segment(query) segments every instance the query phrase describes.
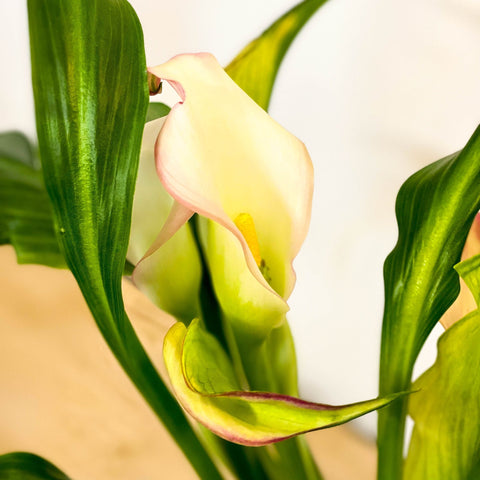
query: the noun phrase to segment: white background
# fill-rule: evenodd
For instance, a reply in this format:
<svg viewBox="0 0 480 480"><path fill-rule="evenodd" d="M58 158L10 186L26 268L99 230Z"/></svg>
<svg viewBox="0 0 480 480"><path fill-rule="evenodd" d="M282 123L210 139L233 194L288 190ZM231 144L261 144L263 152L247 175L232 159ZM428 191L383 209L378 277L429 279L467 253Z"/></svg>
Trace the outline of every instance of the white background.
<svg viewBox="0 0 480 480"><path fill-rule="evenodd" d="M271 115L308 145L315 167L315 192L311 231L296 264L298 280L291 302L290 321L297 344L302 394L308 399L337 404L360 400L376 396L381 322L383 304L382 263L396 241L394 201L398 188L409 175L422 166L461 148L473 132L480 118L480 3L476 0L332 0L314 16L293 45L281 68L271 104ZM243 46L295 3L290 0L184 0L176 2L145 0L131 0L144 28L148 64L157 64L180 52L211 51L225 65ZM19 129L33 136L34 128L25 1L0 0L0 130ZM436 356L433 338L423 356L421 371ZM360 422L362 429L373 435L376 417L371 415Z"/></svg>

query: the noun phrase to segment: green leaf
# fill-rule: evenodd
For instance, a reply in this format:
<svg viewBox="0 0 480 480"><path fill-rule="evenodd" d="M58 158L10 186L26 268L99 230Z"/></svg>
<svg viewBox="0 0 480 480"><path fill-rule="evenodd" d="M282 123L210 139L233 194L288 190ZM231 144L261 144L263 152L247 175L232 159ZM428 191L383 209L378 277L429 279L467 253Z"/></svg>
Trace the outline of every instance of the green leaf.
<svg viewBox="0 0 480 480"><path fill-rule="evenodd" d="M121 279L128 242L134 186L148 97L142 30L135 13L126 0L73 1L51 0L29 0L28 5L33 83L40 156L42 162L46 186L52 202L60 241L69 267L75 276L103 336L126 372L185 453L201 478L216 479L222 478L193 432L178 404L168 391L140 343L125 312L121 292Z"/></svg>
<svg viewBox="0 0 480 480"><path fill-rule="evenodd" d="M56 267L65 267L65 262L56 240L52 217L52 210L48 196L46 192L38 159L36 158L33 147L25 136L18 132L9 132L0 134L0 244L12 244L16 252L18 263L36 263Z"/></svg>
<svg viewBox="0 0 480 480"><path fill-rule="evenodd" d="M440 337L438 344L438 355L435 364L414 383L414 389L420 390L410 398L409 413L415 421L415 425L405 466L404 478L410 480L444 480L473 480L478 478L478 464L480 460L480 377L478 373L480 369L480 311L476 310L457 322ZM456 270L467 273L464 279L470 286L480 284L480 255L459 264Z"/></svg>
<svg viewBox="0 0 480 480"><path fill-rule="evenodd" d="M195 319L187 329L183 323L176 323L167 334L164 345L164 360L175 392L179 401L188 412L202 424L223 438L236 443L253 446L267 445L306 432L338 425L384 406L399 396L398 394L345 406L332 406L309 402L285 395L266 392L240 391L230 360L216 339L202 328L199 321Z"/></svg>
<svg viewBox="0 0 480 480"><path fill-rule="evenodd" d="M425 340L438 320L455 299L459 291L459 279L453 268L460 258L471 223L480 206L480 128L477 128L467 145L461 151L427 166L409 178L401 188L397 198L396 211L399 230L399 238L396 246L385 262L384 272L386 296L382 335L380 378L380 395L410 389L413 365ZM403 441L406 412L406 400L404 399L379 413L379 462L378 479L396 480L401 478Z"/></svg>
<svg viewBox="0 0 480 480"><path fill-rule="evenodd" d="M67 476L56 467L45 459L33 454L21 452L5 454L0 456L0 480L71 480Z"/></svg>
<svg viewBox="0 0 480 480"><path fill-rule="evenodd" d="M151 102L148 106L145 122L149 122L165 116L170 112L170 107L160 102Z"/></svg>
<svg viewBox="0 0 480 480"><path fill-rule="evenodd" d="M253 99L263 108L267 111L275 79L282 61L289 47L302 28L314 13L324 4L327 0L305 0L286 13L274 23L257 38L247 45L226 68L227 72L234 81Z"/></svg>
<svg viewBox="0 0 480 480"><path fill-rule="evenodd" d="M4 158L16 160L32 167L36 167L38 169L39 165L39 161L36 159L34 149L27 137L20 132L16 131L9 132L4 132L0 134L0 158Z"/></svg>

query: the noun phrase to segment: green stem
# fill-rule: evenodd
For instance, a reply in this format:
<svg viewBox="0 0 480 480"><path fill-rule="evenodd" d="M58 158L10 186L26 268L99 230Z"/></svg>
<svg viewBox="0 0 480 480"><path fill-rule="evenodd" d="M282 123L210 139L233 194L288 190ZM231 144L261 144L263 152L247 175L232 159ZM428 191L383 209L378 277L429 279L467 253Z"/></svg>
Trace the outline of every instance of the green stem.
<svg viewBox="0 0 480 480"><path fill-rule="evenodd" d="M299 480L322 480L323 478L313 458L305 438L298 436L293 438L264 447L258 448L258 454L261 462L271 480L282 480L292 478ZM281 378L277 378L271 364L272 358L269 346L269 342L265 342L257 346L249 345L248 351L240 352L248 381L252 390L268 391L290 395L298 395L297 386L291 387L290 382L285 383L290 386L288 391L284 391L284 383ZM240 340L239 346L243 344Z"/></svg>
<svg viewBox="0 0 480 480"><path fill-rule="evenodd" d="M229 332L224 331L225 326L221 310L215 295L212 282L198 232L198 216L195 214L189 221L192 231L199 253L203 269L202 282L200 293L200 304L202 320L207 330L217 338L231 358L234 365L239 365L234 359L236 352L231 350L231 343L228 339ZM241 480L245 479L258 480L268 480L268 478L252 449L235 444L222 439L212 434L207 429L202 429L203 433L203 438L211 451L222 459L226 466ZM237 372L240 378L244 377L241 372Z"/></svg>
<svg viewBox="0 0 480 480"><path fill-rule="evenodd" d="M378 457L377 480L402 480L403 474L403 456L404 434L407 408L407 401L400 399L379 412L378 423L378 438L377 442L378 450Z"/></svg>
<svg viewBox="0 0 480 480"><path fill-rule="evenodd" d="M214 335L228 354L228 345L223 328L223 324L221 310L215 295L206 260L199 236L198 227L198 215L194 214L188 222L191 228L198 250L202 266L202 281L200 291L200 306L202 314L202 319L207 330Z"/></svg>
<svg viewBox="0 0 480 480"><path fill-rule="evenodd" d="M404 459L403 454L405 431L405 426L408 408L408 397L401 397L390 405L378 411L378 433L377 437L378 455L377 480L402 480ZM393 358L384 346L381 353L380 370L380 396L386 395L395 392L407 391L411 389L411 380L413 369L411 362L405 361L406 355L402 358Z"/></svg>
<svg viewBox="0 0 480 480"><path fill-rule="evenodd" d="M83 290L85 298L91 310L95 312L95 320L107 344L131 380L185 455L201 479L208 480L219 480L223 479L194 432L186 417L175 398L171 395L145 351L132 326L125 312L119 312L119 316L123 314L122 331L118 330L111 316L111 311L94 310L92 305L97 299L97 294L92 295L90 291Z"/></svg>
<svg viewBox="0 0 480 480"><path fill-rule="evenodd" d="M199 250L204 272L200 296L203 322L208 330L218 339L231 358L238 380L243 387L253 390L269 391L293 395L297 395L296 382L291 382L292 375L288 375L289 381L285 382L283 378L276 378L276 371L271 368L271 362L279 358L273 352L273 346L266 342L253 347L250 342L243 342L233 330L228 318L224 317L215 295L205 256L198 233L198 218L195 214L189 221ZM241 447L219 439L214 442L207 434L205 438L211 448L221 456L227 458L225 462L240 480L281 480L293 478L297 480L323 480L304 438L297 437L266 447L253 448L249 447ZM287 354L294 366L296 363L293 346L288 345ZM284 385L288 385L295 391L284 391ZM291 335L287 325L287 332L282 331L282 336ZM248 348L242 349L248 343Z"/></svg>

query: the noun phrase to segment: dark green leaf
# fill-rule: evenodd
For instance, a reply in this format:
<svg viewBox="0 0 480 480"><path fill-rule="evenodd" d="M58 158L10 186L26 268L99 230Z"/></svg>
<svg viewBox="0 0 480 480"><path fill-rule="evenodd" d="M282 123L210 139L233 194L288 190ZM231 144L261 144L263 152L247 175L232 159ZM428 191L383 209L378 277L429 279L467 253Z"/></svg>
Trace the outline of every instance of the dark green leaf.
<svg viewBox="0 0 480 480"><path fill-rule="evenodd" d="M58 233L68 266L74 274L97 323L108 344L124 369L183 450L200 476L208 480L222 478L199 442L181 410L166 388L140 343L125 312L121 292L121 277L124 266L129 234L133 193L148 97L142 30L135 13L126 0L73 1L51 0L29 0L28 4L33 81L38 139L46 186L53 205Z"/></svg>
<svg viewBox="0 0 480 480"><path fill-rule="evenodd" d="M166 116L169 112L170 111L170 107L169 107L163 103L158 102L151 102L148 106L145 122L149 122L156 119Z"/></svg>
<svg viewBox="0 0 480 480"><path fill-rule="evenodd" d="M253 99L263 108L267 111L271 95L277 73L281 63L289 47L302 28L319 7L326 3L326 0L305 0L285 14L274 23L257 38L247 45L226 68L227 72L234 81Z"/></svg>
<svg viewBox="0 0 480 480"><path fill-rule="evenodd" d="M27 138L19 132L0 133L0 244L11 244L15 249L19 263L36 263L56 267L65 267L65 262L59 248L55 235L52 216L52 209L45 188L39 163L34 154L34 150Z"/></svg>
<svg viewBox="0 0 480 480"><path fill-rule="evenodd" d="M39 161L35 158L34 149L27 137L20 132L14 131L10 132L5 132L0 134L0 158L6 158L16 160L32 167L39 167Z"/></svg>
<svg viewBox="0 0 480 480"><path fill-rule="evenodd" d="M0 456L0 480L71 480L67 476L56 467L45 459L33 454L21 452L16 452Z"/></svg>
<svg viewBox="0 0 480 480"><path fill-rule="evenodd" d="M396 211L400 237L395 248L386 260L384 269L386 301L383 324L380 375L380 395L410 389L413 365L424 342L438 320L455 299L459 291L459 279L453 267L459 260L471 223L480 206L480 128L477 129L463 150L430 165L410 177L401 188L397 198ZM404 426L406 411L406 400L401 400L394 405L379 412L379 478L393 480L401 479Z"/></svg>

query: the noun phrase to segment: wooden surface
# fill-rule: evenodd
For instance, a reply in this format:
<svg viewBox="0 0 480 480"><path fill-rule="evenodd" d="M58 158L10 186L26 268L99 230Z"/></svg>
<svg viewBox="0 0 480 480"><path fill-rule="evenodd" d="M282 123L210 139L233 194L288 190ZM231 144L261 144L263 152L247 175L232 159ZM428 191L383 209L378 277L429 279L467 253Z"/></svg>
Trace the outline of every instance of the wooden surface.
<svg viewBox="0 0 480 480"><path fill-rule="evenodd" d="M17 266L12 247L0 247L0 405L0 453L22 450L39 454L53 462L76 480L148 480L165 479L188 480L197 478L188 463L124 374L104 343L70 273L33 265ZM373 480L375 469L375 447L343 426L309 434L308 438L327 480ZM162 370L161 354L163 337L172 320L149 303L132 285L125 283L124 288L127 311L155 364Z"/></svg>

